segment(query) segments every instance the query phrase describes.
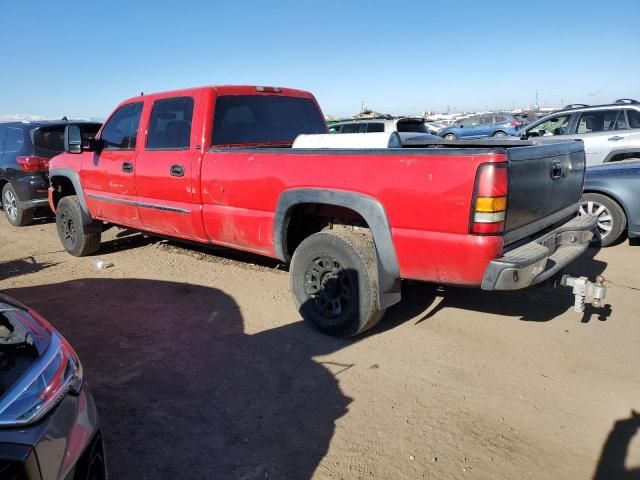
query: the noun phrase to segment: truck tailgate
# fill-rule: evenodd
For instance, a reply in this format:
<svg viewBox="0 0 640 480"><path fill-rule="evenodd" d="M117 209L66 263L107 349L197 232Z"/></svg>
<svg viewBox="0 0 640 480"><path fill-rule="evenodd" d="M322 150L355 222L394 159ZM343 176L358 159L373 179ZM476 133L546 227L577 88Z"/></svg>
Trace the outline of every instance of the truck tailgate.
<svg viewBox="0 0 640 480"><path fill-rule="evenodd" d="M582 193L585 173L585 158L582 141L574 141L554 144L515 147L507 149L509 166L509 176L508 201L504 240L507 245L540 232L577 212L580 198Z"/></svg>

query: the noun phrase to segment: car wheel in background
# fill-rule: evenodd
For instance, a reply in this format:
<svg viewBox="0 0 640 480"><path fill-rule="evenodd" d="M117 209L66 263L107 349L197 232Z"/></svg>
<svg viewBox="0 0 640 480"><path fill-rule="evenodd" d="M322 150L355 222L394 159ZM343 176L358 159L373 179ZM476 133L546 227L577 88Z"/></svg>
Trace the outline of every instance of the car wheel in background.
<svg viewBox="0 0 640 480"><path fill-rule="evenodd" d="M23 209L20 205L14 189L9 182L7 183L2 190L2 203L5 214L10 223L15 226L25 226L33 222L34 215L33 209Z"/></svg>
<svg viewBox="0 0 640 480"><path fill-rule="evenodd" d="M506 132L502 131L497 131L491 136L496 137L502 137L507 136Z"/></svg>
<svg viewBox="0 0 640 480"><path fill-rule="evenodd" d="M445 134L443 138L445 139L443 140L451 141L456 140L456 136L454 134L448 133L449 134Z"/></svg>
<svg viewBox="0 0 640 480"><path fill-rule="evenodd" d="M303 319L325 334L349 338L374 326L385 313L378 305L377 260L375 248L371 234L358 232L345 226L316 233L306 238L295 250L290 267L290 283L295 302Z"/></svg>
<svg viewBox="0 0 640 480"><path fill-rule="evenodd" d="M59 202L56 211L56 224L59 237L62 244L66 251L72 255L79 257L89 255L96 252L100 246L102 224L83 226L83 217L80 202L76 195L63 197Z"/></svg>
<svg viewBox="0 0 640 480"><path fill-rule="evenodd" d="M623 209L616 201L604 195L595 193L585 193L582 197L579 211L580 215L593 214L598 216L598 222L592 244L604 247L610 246L618 240L626 228L627 220Z"/></svg>

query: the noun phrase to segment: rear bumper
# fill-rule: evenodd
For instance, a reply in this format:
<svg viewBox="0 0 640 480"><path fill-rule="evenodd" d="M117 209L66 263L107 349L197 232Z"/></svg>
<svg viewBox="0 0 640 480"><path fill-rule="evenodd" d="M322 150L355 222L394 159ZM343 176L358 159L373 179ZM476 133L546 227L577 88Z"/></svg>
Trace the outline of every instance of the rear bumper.
<svg viewBox="0 0 640 480"><path fill-rule="evenodd" d="M592 238L597 222L597 216L588 215L574 218L565 224L533 241L508 252L502 257L491 261L485 272L481 286L485 290L512 290L524 288L543 282L562 270L566 266L582 254L587 248Z"/></svg>

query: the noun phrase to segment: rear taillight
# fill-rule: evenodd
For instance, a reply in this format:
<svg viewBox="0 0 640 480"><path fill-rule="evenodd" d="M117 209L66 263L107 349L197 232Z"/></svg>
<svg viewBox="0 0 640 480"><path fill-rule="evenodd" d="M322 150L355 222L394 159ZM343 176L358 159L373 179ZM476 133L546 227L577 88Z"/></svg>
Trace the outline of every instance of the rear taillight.
<svg viewBox="0 0 640 480"><path fill-rule="evenodd" d="M508 171L506 163L491 163L482 165L478 168L474 190L470 223L470 232L474 234L498 234L503 233L506 214L508 186Z"/></svg>
<svg viewBox="0 0 640 480"><path fill-rule="evenodd" d="M16 160L21 169L25 172L30 172L47 171L49 166L49 159L47 158L35 156L18 156Z"/></svg>

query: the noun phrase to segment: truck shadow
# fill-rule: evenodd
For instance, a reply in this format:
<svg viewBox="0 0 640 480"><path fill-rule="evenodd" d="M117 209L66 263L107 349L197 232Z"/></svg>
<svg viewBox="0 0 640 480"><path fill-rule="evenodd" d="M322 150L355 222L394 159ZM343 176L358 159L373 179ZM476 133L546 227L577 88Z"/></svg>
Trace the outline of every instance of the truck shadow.
<svg viewBox="0 0 640 480"><path fill-rule="evenodd" d="M417 318L417 323L433 318L441 311L450 308L516 317L523 321L547 322L554 319L573 307L574 299L570 289L565 287L555 288L548 284L537 286L522 290L495 292L484 291L479 289L450 286L436 286L431 284L416 282L403 282L402 292L403 298L401 303L390 308L381 323L371 333L375 333L392 328L408 318ZM592 280L605 271L607 263L594 258L599 250L590 248L579 258L569 265L565 273L575 276L585 276ZM587 323L594 317L601 321L607 320L613 311L610 304L597 308L587 304L581 318L581 323ZM436 303L438 296L440 300Z"/></svg>
<svg viewBox="0 0 640 480"><path fill-rule="evenodd" d="M594 476L594 480L640 480L640 468L633 468L628 470L625 465L625 462L632 439L640 429L640 414L632 410L629 417L616 421L603 446L602 450Z"/></svg>
<svg viewBox="0 0 640 480"><path fill-rule="evenodd" d="M36 309L59 329L75 348L84 365L86 376L97 402L112 478L214 478L219 479L310 478L326 453L338 419L345 414L351 399L340 391L336 377L351 366L325 365L314 360L315 356L328 354L349 345L346 341L324 336L299 323L291 324L252 334L245 333L243 318L234 299L219 289L171 282L136 279L82 279L35 287L8 289L6 293Z"/></svg>

